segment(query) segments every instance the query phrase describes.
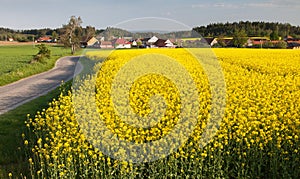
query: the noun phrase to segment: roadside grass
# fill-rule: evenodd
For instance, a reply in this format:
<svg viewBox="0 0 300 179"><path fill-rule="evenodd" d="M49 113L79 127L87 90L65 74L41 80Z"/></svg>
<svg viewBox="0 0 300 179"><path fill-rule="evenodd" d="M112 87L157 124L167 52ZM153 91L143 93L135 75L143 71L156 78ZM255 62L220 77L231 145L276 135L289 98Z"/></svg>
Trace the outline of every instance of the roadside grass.
<svg viewBox="0 0 300 179"><path fill-rule="evenodd" d="M28 176L28 168L27 161L25 161L26 153L24 150L24 146L22 137L22 133L26 133L26 129L25 122L27 119L27 114L34 116L36 112L48 107L48 103L59 96L61 92L69 90L71 86L71 82L67 82L66 84L62 85L51 92L32 101L20 106L15 109L4 114L0 115L0 178L8 178L8 173L13 173L14 179L16 176L20 176L21 173Z"/></svg>
<svg viewBox="0 0 300 179"><path fill-rule="evenodd" d="M51 58L44 63L36 63L30 64L31 59L32 61L33 56L37 54L38 50L37 46L29 45L24 45L22 46L0 46L0 86L2 86L19 80L26 77L46 71L54 67L55 63L60 57L70 55L70 49L64 48L61 46L48 46L51 51Z"/></svg>

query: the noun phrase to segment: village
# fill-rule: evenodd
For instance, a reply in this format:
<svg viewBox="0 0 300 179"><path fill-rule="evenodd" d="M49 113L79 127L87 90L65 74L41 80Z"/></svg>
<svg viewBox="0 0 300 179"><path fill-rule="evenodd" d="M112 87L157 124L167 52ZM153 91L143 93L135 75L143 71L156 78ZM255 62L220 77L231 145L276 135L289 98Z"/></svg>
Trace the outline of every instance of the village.
<svg viewBox="0 0 300 179"><path fill-rule="evenodd" d="M144 38L134 39L131 37L112 37L112 40L105 40L105 37L95 38L97 37L84 38L81 42L81 48L99 48L103 49L112 48L119 49L142 48L172 48L191 47L190 43L191 44L197 44L193 47L216 47L214 48L221 47L235 47L234 42L233 44L234 39L233 37L221 38L214 37L200 38L179 38L161 39L155 36L150 37L152 38ZM247 37L247 42L242 46L249 48L281 48L296 49L300 49L300 39L296 39L290 36L288 36L281 40L271 40L267 37Z"/></svg>

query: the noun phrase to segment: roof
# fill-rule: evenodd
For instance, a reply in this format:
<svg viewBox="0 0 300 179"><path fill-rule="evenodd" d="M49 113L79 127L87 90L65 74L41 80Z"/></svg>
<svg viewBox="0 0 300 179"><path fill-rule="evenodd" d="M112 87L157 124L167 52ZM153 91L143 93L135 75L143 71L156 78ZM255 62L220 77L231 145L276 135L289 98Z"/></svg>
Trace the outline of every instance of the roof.
<svg viewBox="0 0 300 179"><path fill-rule="evenodd" d="M297 41L293 40L291 41L287 41L287 43L296 43L300 44L300 40Z"/></svg>
<svg viewBox="0 0 300 179"><path fill-rule="evenodd" d="M300 40L298 41L290 41L286 42L288 43L288 47L300 47Z"/></svg>
<svg viewBox="0 0 300 179"><path fill-rule="evenodd" d="M293 39L293 37L289 35L284 37L287 39Z"/></svg>
<svg viewBox="0 0 300 179"><path fill-rule="evenodd" d="M155 36L154 36L147 41L150 43L154 43L158 40L160 40Z"/></svg>
<svg viewBox="0 0 300 179"><path fill-rule="evenodd" d="M84 36L81 38L81 42L87 42L94 37Z"/></svg>
<svg viewBox="0 0 300 179"><path fill-rule="evenodd" d="M160 39L159 39L153 44L159 47L165 47L166 45L166 40Z"/></svg>
<svg viewBox="0 0 300 179"><path fill-rule="evenodd" d="M249 37L249 39L254 40L259 40L257 41L262 40L270 40L270 38L268 37Z"/></svg>
<svg viewBox="0 0 300 179"><path fill-rule="evenodd" d="M127 41L125 39L121 38L120 38L116 40L115 43L116 44L126 44Z"/></svg>
<svg viewBox="0 0 300 179"><path fill-rule="evenodd" d="M167 44L173 45L173 42L169 39L164 42Z"/></svg>
<svg viewBox="0 0 300 179"><path fill-rule="evenodd" d="M260 45L264 43L265 42L267 41L265 40L260 40L262 41L255 40L251 42L253 43L251 44L256 45Z"/></svg>
<svg viewBox="0 0 300 179"><path fill-rule="evenodd" d="M149 38L144 38L139 40L141 40L141 42L149 42L147 41L151 39Z"/></svg>
<svg viewBox="0 0 300 179"><path fill-rule="evenodd" d="M182 41L194 41L201 40L201 38L181 38Z"/></svg>
<svg viewBox="0 0 300 179"><path fill-rule="evenodd" d="M41 42L46 41L51 41L51 37L47 36L43 37L41 37L36 40L39 41L43 41Z"/></svg>
<svg viewBox="0 0 300 179"><path fill-rule="evenodd" d="M103 41L102 40L101 45L112 45L112 42L108 41Z"/></svg>
<svg viewBox="0 0 300 179"><path fill-rule="evenodd" d="M210 38L204 38L207 43L210 44L216 39L213 37Z"/></svg>

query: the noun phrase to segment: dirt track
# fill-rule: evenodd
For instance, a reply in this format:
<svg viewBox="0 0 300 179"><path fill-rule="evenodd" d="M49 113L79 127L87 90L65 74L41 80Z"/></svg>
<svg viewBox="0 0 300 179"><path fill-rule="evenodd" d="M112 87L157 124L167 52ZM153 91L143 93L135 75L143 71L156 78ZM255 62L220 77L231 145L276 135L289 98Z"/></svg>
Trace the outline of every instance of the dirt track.
<svg viewBox="0 0 300 179"><path fill-rule="evenodd" d="M77 63L80 57L63 57L57 61L54 68L46 72L29 77L7 85L0 87L0 115L19 106L25 103L45 94L56 88L60 85L62 81L67 81L73 78L74 74L80 72L83 66Z"/></svg>

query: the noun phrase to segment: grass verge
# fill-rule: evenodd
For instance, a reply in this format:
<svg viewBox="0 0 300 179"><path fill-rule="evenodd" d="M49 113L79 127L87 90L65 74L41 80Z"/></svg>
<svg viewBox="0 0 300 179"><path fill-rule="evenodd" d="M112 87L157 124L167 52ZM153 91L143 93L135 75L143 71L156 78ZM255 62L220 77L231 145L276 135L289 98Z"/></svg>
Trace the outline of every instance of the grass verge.
<svg viewBox="0 0 300 179"><path fill-rule="evenodd" d="M27 114L34 116L36 112L48 107L48 103L54 99L52 98L57 98L62 91L63 90L69 90L72 82L68 82L49 93L48 94L35 99L32 101L20 106L15 109L8 112L4 114L0 115L0 178L7 178L9 173L13 173L15 176L21 174L21 173L26 175L28 171L27 163L28 163L25 159L25 154L23 145L22 134L26 131L25 122L27 118Z"/></svg>

